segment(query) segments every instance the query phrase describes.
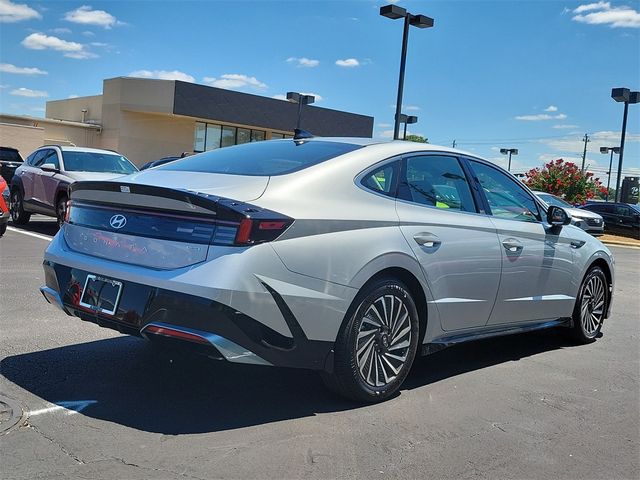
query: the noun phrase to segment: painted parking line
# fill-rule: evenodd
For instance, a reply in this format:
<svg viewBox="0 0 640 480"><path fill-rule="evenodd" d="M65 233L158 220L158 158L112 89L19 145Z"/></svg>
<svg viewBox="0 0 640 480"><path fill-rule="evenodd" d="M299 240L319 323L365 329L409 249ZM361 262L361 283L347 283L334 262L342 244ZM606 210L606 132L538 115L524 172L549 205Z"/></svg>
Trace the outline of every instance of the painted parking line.
<svg viewBox="0 0 640 480"><path fill-rule="evenodd" d="M54 238L51 236L49 236L19 229L18 229L14 227L8 226L6 231L10 231L23 234L29 236L30 236L44 240L50 241Z"/></svg>

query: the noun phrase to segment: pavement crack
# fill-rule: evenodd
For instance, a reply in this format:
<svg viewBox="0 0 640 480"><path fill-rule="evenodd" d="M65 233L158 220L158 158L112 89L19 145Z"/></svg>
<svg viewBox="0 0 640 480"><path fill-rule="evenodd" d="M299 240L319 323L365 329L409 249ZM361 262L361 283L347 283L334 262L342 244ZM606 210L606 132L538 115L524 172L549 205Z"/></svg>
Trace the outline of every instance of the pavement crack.
<svg viewBox="0 0 640 480"><path fill-rule="evenodd" d="M24 426L33 430L41 436L57 447L60 451L68 457L72 459L75 463L80 465L87 464L83 460L68 450L61 444L53 438L47 435L39 429L34 425L28 422Z"/></svg>

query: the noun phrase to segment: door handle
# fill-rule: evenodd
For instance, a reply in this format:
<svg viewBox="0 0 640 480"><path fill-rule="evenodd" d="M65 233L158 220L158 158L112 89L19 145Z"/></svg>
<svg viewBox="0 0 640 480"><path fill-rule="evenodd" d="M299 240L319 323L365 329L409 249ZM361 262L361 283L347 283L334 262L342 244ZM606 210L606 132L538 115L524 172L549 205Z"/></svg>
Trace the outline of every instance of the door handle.
<svg viewBox="0 0 640 480"><path fill-rule="evenodd" d="M437 235L428 232L425 232L414 235L413 237L417 244L430 248L441 244L441 241Z"/></svg>
<svg viewBox="0 0 640 480"><path fill-rule="evenodd" d="M502 243L505 248L508 252L515 253L520 251L523 249L523 245L517 239L511 238L507 238L509 239L505 239Z"/></svg>

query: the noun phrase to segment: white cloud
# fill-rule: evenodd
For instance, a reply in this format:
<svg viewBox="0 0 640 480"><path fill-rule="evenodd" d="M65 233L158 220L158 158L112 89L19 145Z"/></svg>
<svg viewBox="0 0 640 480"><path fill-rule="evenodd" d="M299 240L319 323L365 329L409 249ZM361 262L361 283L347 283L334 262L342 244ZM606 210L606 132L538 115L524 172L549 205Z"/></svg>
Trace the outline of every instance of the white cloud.
<svg viewBox="0 0 640 480"><path fill-rule="evenodd" d="M67 97L67 98L71 99L78 98L79 96L75 94L72 94Z"/></svg>
<svg viewBox="0 0 640 480"><path fill-rule="evenodd" d="M98 55L91 52L85 51L87 50L81 50L83 51L66 53L64 56L69 58L78 59L89 59L96 58L100 57Z"/></svg>
<svg viewBox="0 0 640 480"><path fill-rule="evenodd" d="M109 29L117 25L122 25L123 22L118 21L116 17L103 10L94 10L89 6L84 5L76 9L66 13L64 19L70 22L86 25L94 25Z"/></svg>
<svg viewBox="0 0 640 480"><path fill-rule="evenodd" d="M593 3L581 5L573 10L574 13L582 13L588 11L606 9L610 9L610 2L598 1L597 3Z"/></svg>
<svg viewBox="0 0 640 480"><path fill-rule="evenodd" d="M287 99L285 94L275 94L277 95L273 95L271 98L279 100L283 100L286 101Z"/></svg>
<svg viewBox="0 0 640 480"><path fill-rule="evenodd" d="M33 33L26 37L21 43L26 48L34 50L41 50L50 49L65 52L65 56L76 58L86 53L82 44L76 42L72 42L60 39L58 37L45 35L40 33Z"/></svg>
<svg viewBox="0 0 640 480"><path fill-rule="evenodd" d="M92 37L96 35L91 31L84 31L83 30L82 35L90 37Z"/></svg>
<svg viewBox="0 0 640 480"><path fill-rule="evenodd" d="M208 85L219 88L230 89L236 89L249 88L257 90L263 90L267 88L267 85L256 78L241 74L224 74L219 77L221 78L209 77L204 77L203 82Z"/></svg>
<svg viewBox="0 0 640 480"><path fill-rule="evenodd" d="M515 119L523 121L535 121L558 120L562 120L567 118L567 115L562 113L556 114L558 115L540 114L528 115L516 116Z"/></svg>
<svg viewBox="0 0 640 480"><path fill-rule="evenodd" d="M196 79L192 76L180 71L176 70L171 71L161 70L137 70L132 72L127 75L131 77L146 78L168 80L176 80L194 83Z"/></svg>
<svg viewBox="0 0 640 480"><path fill-rule="evenodd" d="M340 59L336 60L335 64L338 66L343 67L356 67L360 66L360 63L357 59L353 58L348 58L346 59Z"/></svg>
<svg viewBox="0 0 640 480"><path fill-rule="evenodd" d="M380 128L389 128L393 126L392 124L386 123L379 123L377 126Z"/></svg>
<svg viewBox="0 0 640 480"><path fill-rule="evenodd" d="M574 129L579 127L578 125L570 124L556 124L558 125L553 125L553 127L551 128L558 129Z"/></svg>
<svg viewBox="0 0 640 480"><path fill-rule="evenodd" d="M36 19L40 19L41 15L37 11L25 4L18 4L14 3L9 0L0 0L0 23L13 23L26 20Z"/></svg>
<svg viewBox="0 0 640 480"><path fill-rule="evenodd" d="M584 140L578 135L568 135L565 137L539 140L540 143L545 145L553 150L564 154L563 158L567 159L567 156L581 157L584 149ZM589 150L596 151L599 146L604 145L619 145L620 141L620 132L610 131L600 131L589 134L591 142L587 145ZM627 133L626 142L640 142L640 134L631 134ZM559 154L555 154L557 159Z"/></svg>
<svg viewBox="0 0 640 480"><path fill-rule="evenodd" d="M298 67L315 67L319 65L319 60L314 59L310 59L306 57L289 57L286 61L286 62L291 63L296 63Z"/></svg>
<svg viewBox="0 0 640 480"><path fill-rule="evenodd" d="M0 89L4 89L9 88L10 85L6 84L0 84Z"/></svg>
<svg viewBox="0 0 640 480"><path fill-rule="evenodd" d="M380 138L390 139L393 138L394 130L382 130L384 131L379 131L377 136Z"/></svg>
<svg viewBox="0 0 640 480"><path fill-rule="evenodd" d="M35 67L18 67L12 64L4 63L0 63L0 72L13 74L26 75L47 75L48 72Z"/></svg>
<svg viewBox="0 0 640 480"><path fill-rule="evenodd" d="M640 12L628 6L615 7L611 7L610 2L599 1L599 2L578 6L573 12L577 14L571 19L578 22L595 25L608 25L612 28L640 28ZM583 14L585 11L590 13Z"/></svg>
<svg viewBox="0 0 640 480"><path fill-rule="evenodd" d="M73 32L68 28L53 28L55 29L51 29L50 31L57 34L70 34Z"/></svg>
<svg viewBox="0 0 640 480"><path fill-rule="evenodd" d="M46 91L32 90L27 88L21 87L22 88L15 89L10 92L11 95L18 96L34 98L48 97L49 96Z"/></svg>
<svg viewBox="0 0 640 480"><path fill-rule="evenodd" d="M543 110L546 112L556 112L558 111L558 107L553 105L549 105L546 109Z"/></svg>
<svg viewBox="0 0 640 480"><path fill-rule="evenodd" d="M404 105L404 103L401 107L401 111L403 112L410 111L417 111L421 110L421 107L414 105ZM393 105L389 105L389 107L395 110L396 106L395 104L391 104Z"/></svg>

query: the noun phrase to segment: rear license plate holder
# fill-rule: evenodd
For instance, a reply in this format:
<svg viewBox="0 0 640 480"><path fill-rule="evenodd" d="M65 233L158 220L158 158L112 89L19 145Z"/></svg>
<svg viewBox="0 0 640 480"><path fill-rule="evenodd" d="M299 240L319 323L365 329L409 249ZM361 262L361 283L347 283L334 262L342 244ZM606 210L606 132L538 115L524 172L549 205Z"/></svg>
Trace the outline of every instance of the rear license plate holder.
<svg viewBox="0 0 640 480"><path fill-rule="evenodd" d="M121 296L123 284L122 282L92 274L88 274L86 278L79 305L98 313L112 316L115 314Z"/></svg>

